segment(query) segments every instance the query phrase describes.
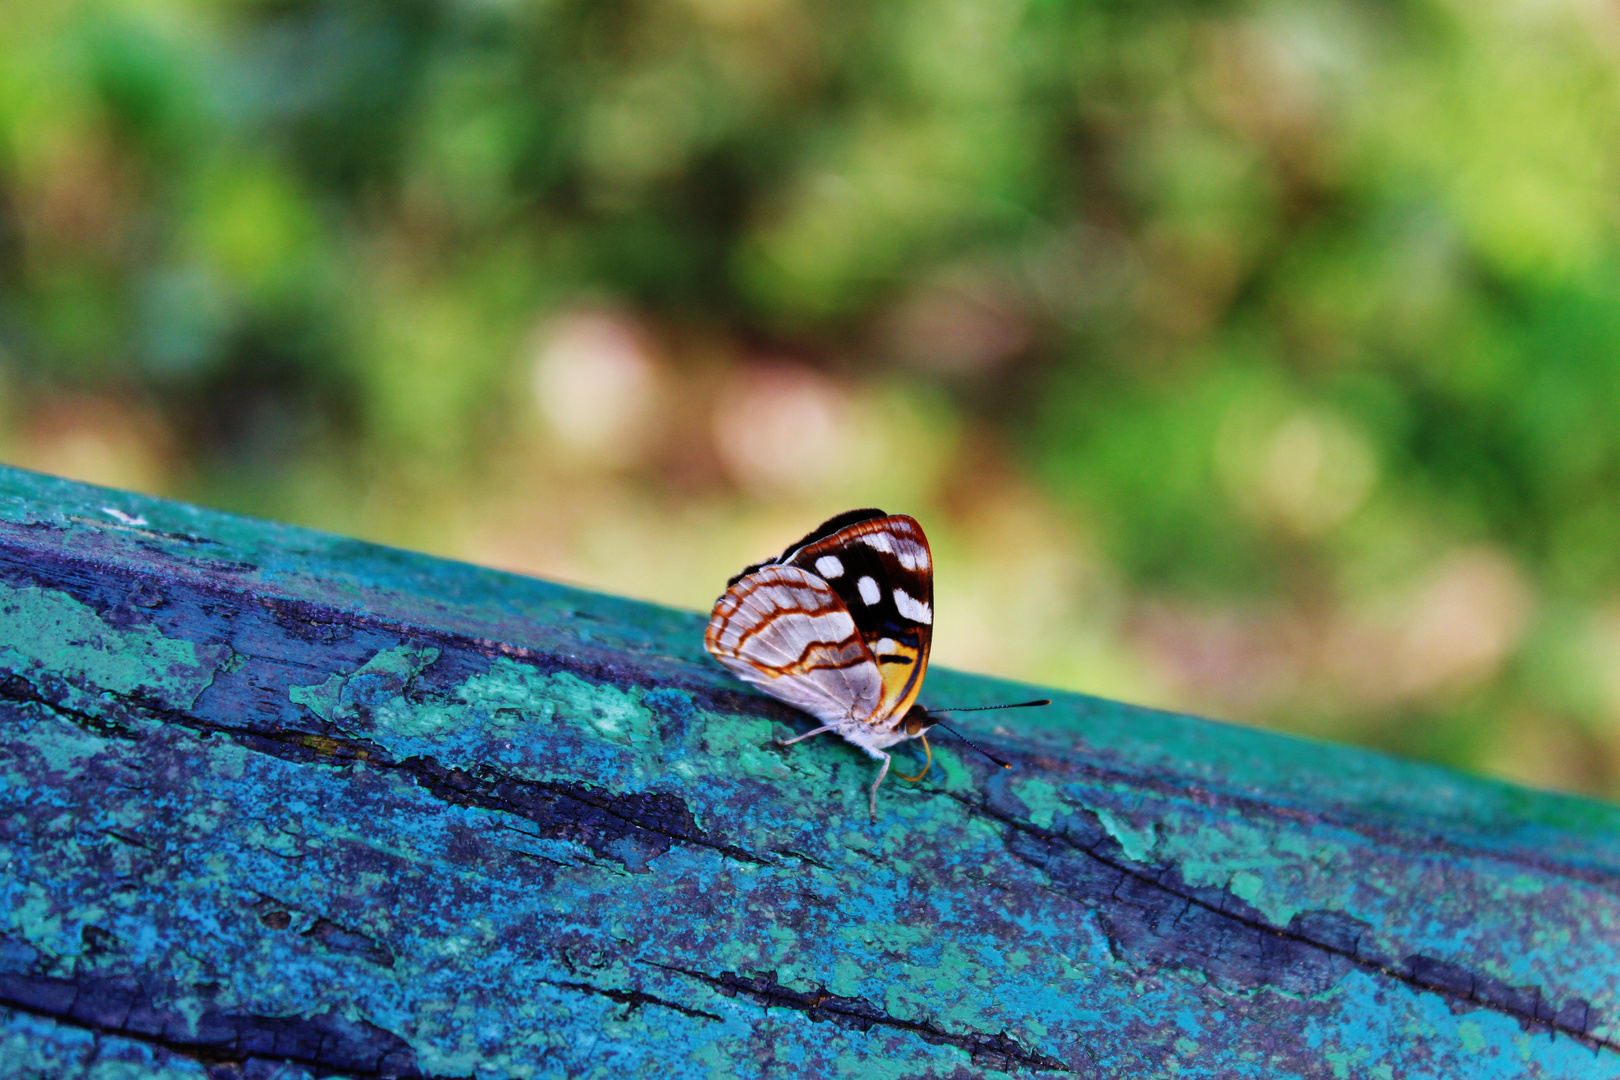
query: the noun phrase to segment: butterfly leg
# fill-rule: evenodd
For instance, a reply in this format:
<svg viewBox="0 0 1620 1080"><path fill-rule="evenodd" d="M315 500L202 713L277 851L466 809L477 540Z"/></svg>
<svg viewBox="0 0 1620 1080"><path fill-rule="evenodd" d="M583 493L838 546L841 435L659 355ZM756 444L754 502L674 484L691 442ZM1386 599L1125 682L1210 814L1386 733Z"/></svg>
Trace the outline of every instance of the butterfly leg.
<svg viewBox="0 0 1620 1080"><path fill-rule="evenodd" d="M829 725L818 728L807 733L786 741L780 740L775 740L778 746L786 747L818 735L835 729Z"/></svg>
<svg viewBox="0 0 1620 1080"><path fill-rule="evenodd" d="M882 764L876 778L871 786L869 804L871 820L873 825L877 825L876 802L876 793L889 769L891 760L890 755L882 751L869 749L868 753L882 759Z"/></svg>

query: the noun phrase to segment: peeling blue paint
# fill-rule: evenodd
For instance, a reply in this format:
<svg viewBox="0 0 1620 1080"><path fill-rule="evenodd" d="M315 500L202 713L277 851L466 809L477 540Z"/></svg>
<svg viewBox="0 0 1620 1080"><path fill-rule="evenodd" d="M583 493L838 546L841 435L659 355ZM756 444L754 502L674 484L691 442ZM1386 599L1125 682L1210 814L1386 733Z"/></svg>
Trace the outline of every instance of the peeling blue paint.
<svg viewBox="0 0 1620 1080"><path fill-rule="evenodd" d="M923 784L885 786L876 829L865 820L870 761L836 739L776 747L806 722L733 684L701 654L701 618L133 496L118 498L150 528L105 524L106 493L7 471L0 474L0 960L0 1073L46 1076L205 1076L207 1062L256 1060L291 1077L335 1069L284 1049L323 1031L323 1055L393 1046L419 1075L501 1077L1019 1076L1065 1069L1080 1077L1620 1077L1620 814L1611 807L1516 790L1369 755L1069 696L1016 737L973 731L1018 765L1009 774L943 747ZM284 1050L236 1048L222 1058L199 1042L218 1032L283 1032ZM941 671L930 686L963 705L1003 696L991 682ZM168 1032L143 1036L128 987ZM50 1011L59 987L78 987L78 1005Z"/></svg>

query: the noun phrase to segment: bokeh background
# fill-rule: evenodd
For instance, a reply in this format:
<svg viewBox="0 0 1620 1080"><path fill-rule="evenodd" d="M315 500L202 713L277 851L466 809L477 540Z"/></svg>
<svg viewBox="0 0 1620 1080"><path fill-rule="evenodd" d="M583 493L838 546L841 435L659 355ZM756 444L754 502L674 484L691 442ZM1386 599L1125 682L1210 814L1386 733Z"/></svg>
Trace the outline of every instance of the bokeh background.
<svg viewBox="0 0 1620 1080"><path fill-rule="evenodd" d="M872 504L923 519L938 557L936 662L1384 748L1547 787L1620 795L1620 8L1604 0L736 0L8 0L0 15L0 460L706 610L726 577L837 510Z"/></svg>

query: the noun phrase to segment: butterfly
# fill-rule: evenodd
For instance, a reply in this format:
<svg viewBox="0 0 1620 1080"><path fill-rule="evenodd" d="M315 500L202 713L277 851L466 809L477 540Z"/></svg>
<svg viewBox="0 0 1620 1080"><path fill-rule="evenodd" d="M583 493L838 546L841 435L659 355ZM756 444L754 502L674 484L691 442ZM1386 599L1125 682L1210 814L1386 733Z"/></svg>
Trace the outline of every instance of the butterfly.
<svg viewBox="0 0 1620 1080"><path fill-rule="evenodd" d="M929 655L933 623L933 563L926 536L916 519L869 508L849 511L827 520L774 559L750 566L729 580L715 606L704 637L707 650L738 677L819 720L823 726L782 744L787 746L831 730L882 762L868 798L872 819L876 821L876 793L891 766L888 748L913 737L921 740L927 759L922 772L907 781L920 781L932 765L926 732L939 723L934 713L918 704Z"/></svg>

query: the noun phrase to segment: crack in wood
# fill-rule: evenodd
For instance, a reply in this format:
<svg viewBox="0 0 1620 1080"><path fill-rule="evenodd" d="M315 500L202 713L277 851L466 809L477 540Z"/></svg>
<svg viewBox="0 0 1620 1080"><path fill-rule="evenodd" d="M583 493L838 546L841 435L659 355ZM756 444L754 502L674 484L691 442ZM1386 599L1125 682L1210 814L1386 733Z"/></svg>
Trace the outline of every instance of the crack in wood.
<svg viewBox="0 0 1620 1080"><path fill-rule="evenodd" d="M1612 870L1560 861L1525 850L1504 850L1486 843L1462 842L1431 830L1414 835L1411 830L1367 819L1331 806L1305 808L1272 799L1266 800L1204 786L1183 776L1104 765L1094 758L1064 758L1061 764L1076 776L1103 787L1118 786L1192 803L1201 808L1234 810L1246 816L1260 815L1285 820L1305 828L1326 825L1355 834L1375 844L1428 853L1445 853L1487 859L1599 888L1612 895L1620 896L1620 880ZM997 752L1005 756L1016 756L1016 751L1002 744Z"/></svg>
<svg viewBox="0 0 1620 1080"><path fill-rule="evenodd" d="M94 734L137 741L143 737L141 733L86 711L46 697L44 690L29 679L15 672L0 668L0 699L39 705ZM46 676L55 682L56 677Z"/></svg>
<svg viewBox="0 0 1620 1080"><path fill-rule="evenodd" d="M1009 852L1047 875L1063 894L1094 911L1117 954L1195 969L1213 980L1245 986L1268 985L1307 996L1322 992L1351 966L1408 986L1512 1017L1527 1029L1561 1033L1591 1048L1620 1052L1620 1043L1590 1033L1595 1021L1589 1002L1576 998L1559 1005L1545 999L1539 987L1522 988L1449 962L1414 953L1398 961L1364 951L1362 925L1337 912L1315 911L1297 913L1287 927L1278 927L1229 890L1188 885L1173 866L1147 868L1105 850L1114 842L1100 823L1078 842L1069 830L1046 830L990 804L953 793L952 798L1015 831ZM1100 875L1064 861L1070 851L1106 872Z"/></svg>
<svg viewBox="0 0 1620 1080"><path fill-rule="evenodd" d="M397 761L383 745L363 738L284 728L265 729L221 723L186 713L140 692L126 693L96 688L97 700L118 702L128 713L192 730L206 737L217 734L234 738L247 748L301 763L344 765L358 762L411 777L426 793L450 805L471 806L521 817L539 828L538 838L567 840L582 844L599 857L616 860L633 872L645 872L647 862L682 844L706 848L726 857L761 865L777 865L772 860L710 838L699 826L685 801L668 792L611 793L587 784L517 778L486 767L467 769L444 765L431 756L412 756ZM0 699L41 706L78 725L102 732L109 722L53 700L19 672L0 674Z"/></svg>
<svg viewBox="0 0 1620 1080"><path fill-rule="evenodd" d="M811 1022L830 1022L843 1029L867 1032L876 1027L908 1032L933 1045L947 1044L967 1051L973 1063L1010 1071L1012 1067L1041 1071L1073 1072L1061 1060L1026 1048L1002 1031L996 1034L975 1033L959 1034L946 1031L935 1023L894 1017L862 998L833 995L824 988L809 992L796 991L780 983L773 971L747 976L725 970L717 975L653 961L641 962L695 979L730 997L742 995L764 1008L785 1008L804 1013Z"/></svg>
<svg viewBox="0 0 1620 1080"><path fill-rule="evenodd" d="M548 985L606 998L625 1005L627 1015L646 1005L668 1009L689 1017L721 1022L723 1018L717 1015L697 1008L681 1005L640 991L601 987L588 983L547 980L542 980Z"/></svg>
<svg viewBox="0 0 1620 1080"><path fill-rule="evenodd" d="M230 1065L241 1067L252 1061L301 1065L325 1075L336 1073L365 1080L436 1080L422 1073L410 1044L397 1035L363 1020L349 1020L332 1010L307 1017L279 1017L206 1010L191 1023L181 1011L158 1004L138 981L128 978L96 978L80 980L12 972L0 974L0 1006L76 1028L137 1041L211 1066Z"/></svg>

